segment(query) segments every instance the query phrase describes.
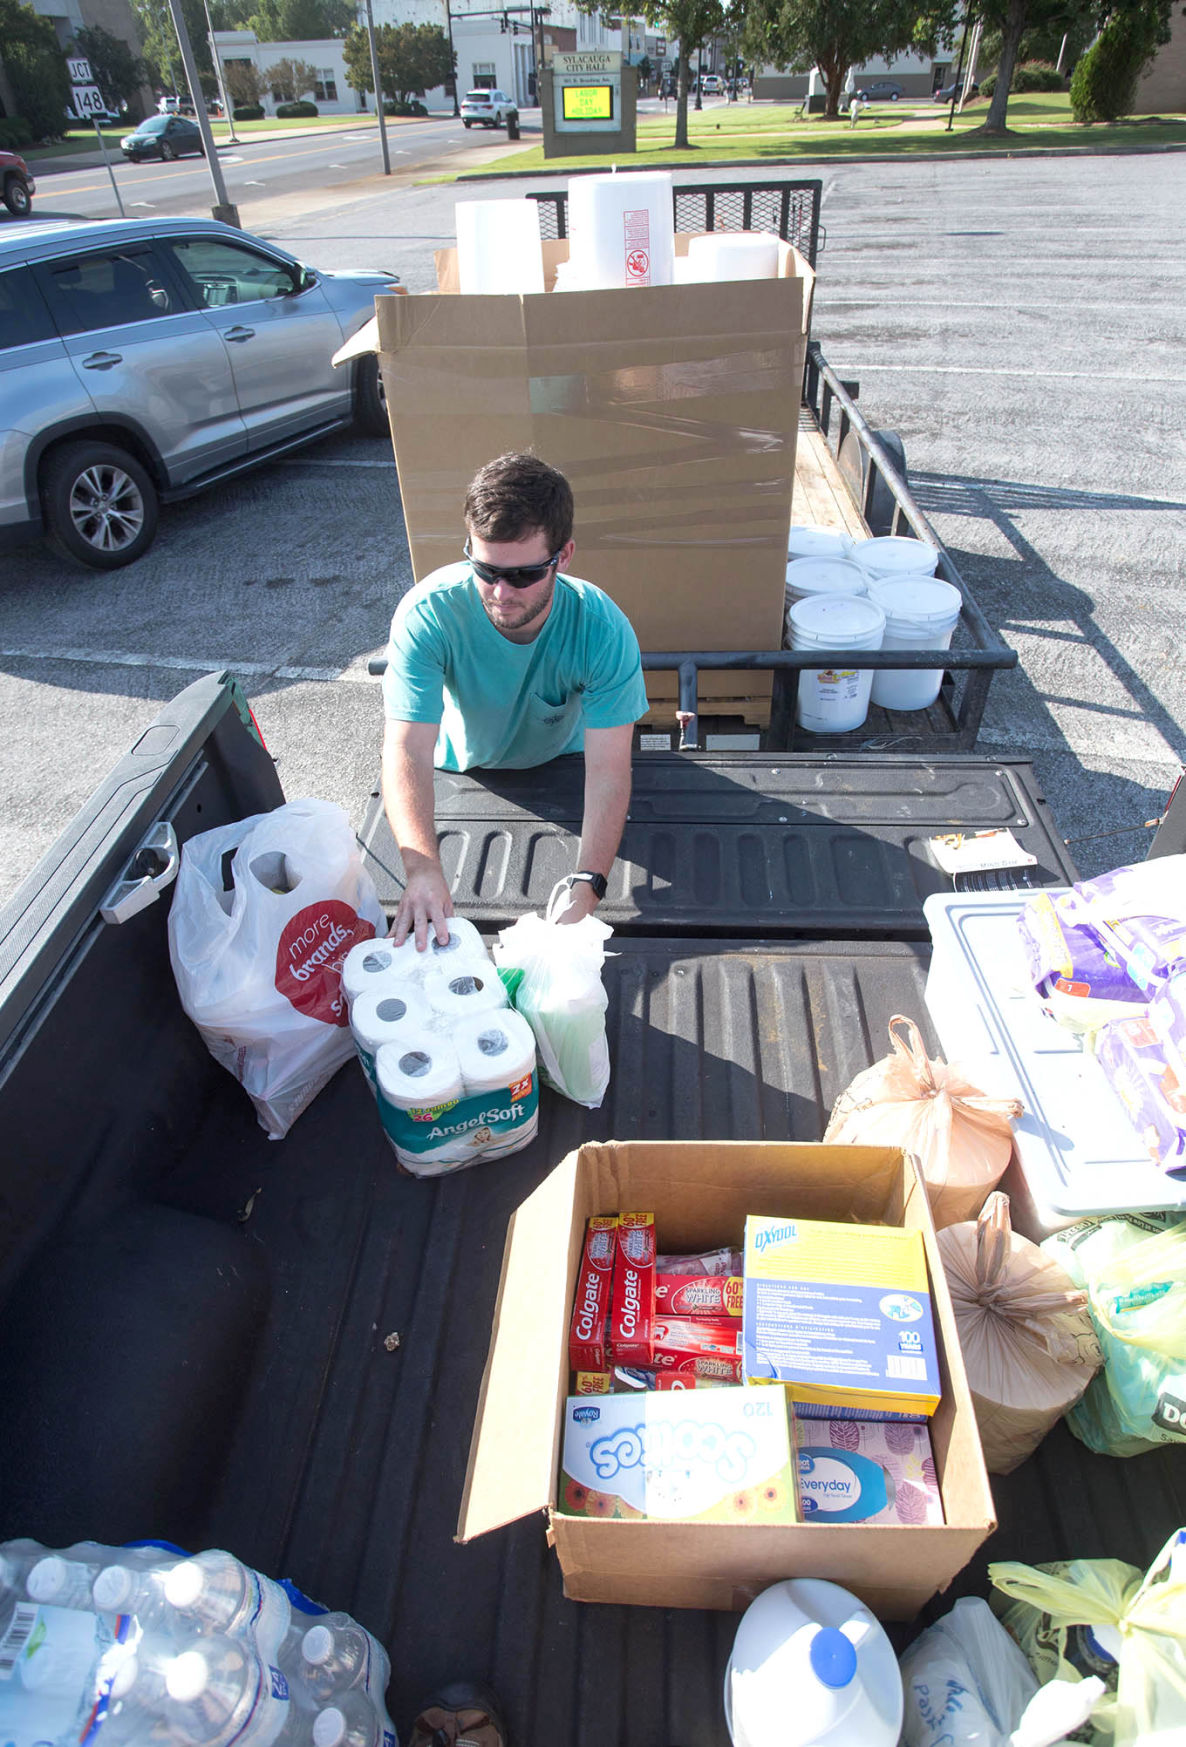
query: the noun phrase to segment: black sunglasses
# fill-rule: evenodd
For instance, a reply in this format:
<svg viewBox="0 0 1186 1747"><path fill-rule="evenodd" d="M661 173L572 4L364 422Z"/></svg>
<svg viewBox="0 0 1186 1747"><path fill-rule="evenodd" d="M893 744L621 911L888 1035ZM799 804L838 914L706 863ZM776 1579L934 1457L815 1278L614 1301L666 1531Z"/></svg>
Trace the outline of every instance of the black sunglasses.
<svg viewBox="0 0 1186 1747"><path fill-rule="evenodd" d="M486 585L494 585L501 582L513 588L524 588L541 582L547 574L559 561L563 547L545 561L524 566L505 568L488 564L473 558L467 540L464 549L464 554L476 576Z"/></svg>

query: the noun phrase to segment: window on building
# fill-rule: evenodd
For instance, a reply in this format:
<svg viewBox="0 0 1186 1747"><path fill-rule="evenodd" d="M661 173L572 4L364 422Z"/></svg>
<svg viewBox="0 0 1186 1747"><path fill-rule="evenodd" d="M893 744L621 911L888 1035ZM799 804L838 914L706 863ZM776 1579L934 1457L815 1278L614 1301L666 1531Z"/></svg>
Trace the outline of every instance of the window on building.
<svg viewBox="0 0 1186 1747"><path fill-rule="evenodd" d="M474 62L473 67L473 74L472 85L474 89L494 89L496 85L496 70L495 63L481 62Z"/></svg>
<svg viewBox="0 0 1186 1747"><path fill-rule="evenodd" d="M314 94L316 102L337 102L337 90L335 74L333 68L323 68L318 70L318 76L314 85Z"/></svg>

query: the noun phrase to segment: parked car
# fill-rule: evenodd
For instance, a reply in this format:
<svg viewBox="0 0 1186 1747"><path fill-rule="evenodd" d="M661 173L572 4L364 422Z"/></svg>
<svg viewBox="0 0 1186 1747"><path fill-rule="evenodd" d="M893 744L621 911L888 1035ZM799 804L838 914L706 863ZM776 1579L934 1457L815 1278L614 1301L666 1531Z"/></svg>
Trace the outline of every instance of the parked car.
<svg viewBox="0 0 1186 1747"><path fill-rule="evenodd" d="M195 122L176 115L157 114L149 117L121 140L121 149L129 162L139 162L148 157L158 157L163 160L172 160L188 152L205 153L201 133Z"/></svg>
<svg viewBox="0 0 1186 1747"><path fill-rule="evenodd" d="M511 117L518 118L517 104L502 91L496 89L486 90L471 90L460 103L460 110L463 123L467 130L475 121L494 128L502 126Z"/></svg>
<svg viewBox="0 0 1186 1747"><path fill-rule="evenodd" d="M702 89L704 95L713 95L720 94L723 89L722 81L718 75L712 73L704 75Z"/></svg>
<svg viewBox="0 0 1186 1747"><path fill-rule="evenodd" d="M10 213L17 218L28 217L31 211L35 182L24 159L14 152L0 149L0 194Z"/></svg>
<svg viewBox="0 0 1186 1747"><path fill-rule="evenodd" d="M161 218L23 227L0 236L0 367L4 384L0 436L0 546L45 534L60 553L94 569L114 569L141 557L155 538L159 504L189 495L352 422L366 435L388 434L377 358L371 353L338 370L331 357L373 313L375 295L399 282L386 271L313 272L276 246L210 219Z"/></svg>
<svg viewBox="0 0 1186 1747"><path fill-rule="evenodd" d="M961 79L938 90L935 94L935 100L942 103L949 103L960 94L963 86L963 80ZM979 97L980 89L978 82L973 81L969 93L970 97Z"/></svg>
<svg viewBox="0 0 1186 1747"><path fill-rule="evenodd" d="M889 101L896 102L903 96L903 88L899 83L888 80L876 80L863 84L858 90L858 96L863 100L869 102Z"/></svg>

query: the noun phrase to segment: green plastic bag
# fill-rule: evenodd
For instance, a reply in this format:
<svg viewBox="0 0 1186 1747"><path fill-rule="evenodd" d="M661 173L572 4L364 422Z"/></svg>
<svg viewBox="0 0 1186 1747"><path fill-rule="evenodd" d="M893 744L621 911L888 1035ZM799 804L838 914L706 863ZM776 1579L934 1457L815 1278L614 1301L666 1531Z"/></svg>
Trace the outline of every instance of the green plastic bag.
<svg viewBox="0 0 1186 1747"><path fill-rule="evenodd" d="M529 1022L536 1040L542 1078L556 1091L589 1109L600 1107L609 1083L610 1067L605 1021L607 998L600 976L611 928L589 914L571 925L557 921L567 903L567 882L561 882L553 891L545 917L532 912L501 932L493 954L512 1006Z"/></svg>

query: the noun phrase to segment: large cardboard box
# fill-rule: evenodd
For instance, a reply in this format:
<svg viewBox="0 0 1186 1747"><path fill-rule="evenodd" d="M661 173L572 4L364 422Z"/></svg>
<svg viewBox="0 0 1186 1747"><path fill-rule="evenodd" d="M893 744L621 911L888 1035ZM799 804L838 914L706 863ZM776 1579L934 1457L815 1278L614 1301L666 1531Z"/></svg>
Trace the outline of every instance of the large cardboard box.
<svg viewBox="0 0 1186 1747"><path fill-rule="evenodd" d="M567 242L544 243L546 293L527 297L459 295L455 249L437 253L439 293L376 299L379 353L415 578L459 558L464 537L461 510L465 487L482 463L507 450L533 449L570 478L577 503L575 573L603 587L631 619L644 651L780 648L785 607L785 563L813 272L796 250L781 243L779 279L570 293L551 291ZM770 698L769 675L704 675L702 697ZM676 675L648 675L648 696L675 700Z"/></svg>
<svg viewBox="0 0 1186 1747"><path fill-rule="evenodd" d="M480 1394L458 1529L461 1542L541 1510L561 1563L566 1596L580 1601L740 1609L774 1581L799 1575L830 1579L859 1595L882 1619L910 1619L935 1592L947 1586L995 1526L993 1505L923 1178L915 1160L893 1149L772 1143L671 1141L594 1143L568 1155L516 1212L509 1226L488 1359ZM600 1520L561 1515L555 1510L563 1406L568 1391L567 1332L587 1218L636 1207L654 1211L660 1248L673 1254L741 1243L746 1214L894 1224L920 1230L926 1250L941 1359L942 1400L929 1426L946 1518L944 1525L769 1525Z"/></svg>

